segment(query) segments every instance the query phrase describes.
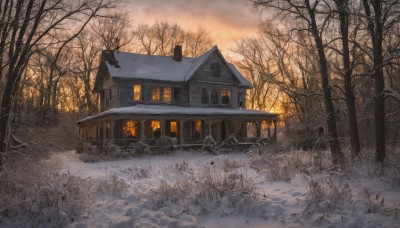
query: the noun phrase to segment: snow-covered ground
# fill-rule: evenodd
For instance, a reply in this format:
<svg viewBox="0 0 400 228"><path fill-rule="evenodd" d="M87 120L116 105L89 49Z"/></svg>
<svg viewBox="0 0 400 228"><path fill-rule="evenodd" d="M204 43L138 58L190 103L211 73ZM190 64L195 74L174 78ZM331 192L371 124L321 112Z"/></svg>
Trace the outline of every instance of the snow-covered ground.
<svg viewBox="0 0 400 228"><path fill-rule="evenodd" d="M62 172L68 172L90 180L95 188L92 194L90 210L77 221L70 224L71 227L282 227L307 227L312 226L335 227L400 227L400 192L399 173L389 175L371 162L365 161L359 162L344 171L332 169L321 163L307 152L293 151L278 155L272 153L261 156L251 156L245 153L224 154L217 156L199 152L177 152L171 155L155 156L146 156L132 159L91 163L84 163L74 151L56 153L54 157L62 162L64 168ZM321 167L322 171L314 167Z"/></svg>

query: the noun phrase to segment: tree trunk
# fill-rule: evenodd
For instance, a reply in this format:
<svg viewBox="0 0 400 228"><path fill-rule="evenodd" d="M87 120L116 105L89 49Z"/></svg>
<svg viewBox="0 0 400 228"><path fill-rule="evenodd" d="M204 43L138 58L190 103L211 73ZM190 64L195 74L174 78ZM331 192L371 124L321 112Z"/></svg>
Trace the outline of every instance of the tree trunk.
<svg viewBox="0 0 400 228"><path fill-rule="evenodd" d="M363 0L363 4L365 12L366 17L368 22L368 29L371 37L373 48L373 63L374 71L375 93L374 107L375 117L375 129L376 151L376 161L383 162L386 156L385 139L385 120L384 97L384 87L383 64L383 52L382 45L383 41L384 27L382 13L382 0L376 0L372 1L372 6L374 10L374 14L372 18L370 7L367 0Z"/></svg>
<svg viewBox="0 0 400 228"><path fill-rule="evenodd" d="M344 72L344 86L346 101L348 112L350 135L352 151L352 157L355 158L359 156L360 152L360 143L359 139L357 119L356 115L355 100L352 87L352 80L351 78L352 74L351 63L350 65L348 30L348 24L349 16L347 10L348 0L337 0L336 3L339 13L340 28L342 39L342 45L343 53L342 53Z"/></svg>
<svg viewBox="0 0 400 228"><path fill-rule="evenodd" d="M339 143L337 131L336 127L336 123L334 107L332 100L331 92L329 82L329 77L328 70L327 61L324 50L324 46L321 38L319 32L317 24L314 10L310 5L309 0L305 1L311 21L310 26L311 32L314 38L315 42L318 52L320 66L322 85L324 96L324 101L327 117L328 140L330 147L332 159L334 164L342 164L344 161L344 156Z"/></svg>

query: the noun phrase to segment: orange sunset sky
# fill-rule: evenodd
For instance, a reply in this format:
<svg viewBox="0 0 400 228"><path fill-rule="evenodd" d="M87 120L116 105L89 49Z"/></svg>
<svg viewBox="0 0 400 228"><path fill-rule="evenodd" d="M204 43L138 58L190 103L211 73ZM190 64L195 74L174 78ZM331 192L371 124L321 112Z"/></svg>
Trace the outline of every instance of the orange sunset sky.
<svg viewBox="0 0 400 228"><path fill-rule="evenodd" d="M204 27L210 34L221 51L226 52L234 46L234 42L243 38L256 36L258 28L261 18L261 14L255 10L244 0L128 0L129 11L135 24L145 23L150 24L154 23L156 20L161 21L175 22L180 25L186 30L195 30L200 26Z"/></svg>

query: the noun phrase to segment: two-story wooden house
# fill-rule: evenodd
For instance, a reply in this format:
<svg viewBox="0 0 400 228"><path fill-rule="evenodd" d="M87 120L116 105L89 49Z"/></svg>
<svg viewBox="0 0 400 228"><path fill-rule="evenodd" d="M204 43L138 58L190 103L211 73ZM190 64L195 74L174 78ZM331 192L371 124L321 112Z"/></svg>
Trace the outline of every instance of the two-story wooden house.
<svg viewBox="0 0 400 228"><path fill-rule="evenodd" d="M276 138L276 124L277 114L246 109L246 91L252 88L251 83L231 64L226 61L216 46L196 58L182 57L182 47L176 45L173 56L148 55L115 51L103 51L99 68L93 91L99 94L101 113L78 120L80 138L84 141L97 145L126 145L141 140L149 144L154 144L156 139L163 135L177 138L179 144L198 144L207 136L211 134L218 143L233 134L240 142L253 141L259 137L267 137Z"/></svg>

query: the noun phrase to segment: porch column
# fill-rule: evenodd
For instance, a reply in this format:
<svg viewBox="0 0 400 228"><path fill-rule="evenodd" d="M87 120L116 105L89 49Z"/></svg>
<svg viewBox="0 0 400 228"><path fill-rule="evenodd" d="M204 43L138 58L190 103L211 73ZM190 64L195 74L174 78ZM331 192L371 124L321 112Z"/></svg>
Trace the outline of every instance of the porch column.
<svg viewBox="0 0 400 228"><path fill-rule="evenodd" d="M145 121L147 120L140 120L140 141L141 139L144 143L145 139Z"/></svg>
<svg viewBox="0 0 400 228"><path fill-rule="evenodd" d="M258 119L257 118L255 122L256 126L256 137L259 138L261 137L261 121Z"/></svg>
<svg viewBox="0 0 400 228"><path fill-rule="evenodd" d="M268 138L272 137L271 136L271 131L270 127L271 121L267 121L267 123L268 129L267 127L268 134Z"/></svg>
<svg viewBox="0 0 400 228"><path fill-rule="evenodd" d="M164 118L160 118L162 119L159 119L160 125L160 129L161 127L160 132L161 130L161 135L159 136L164 136L165 134L165 122Z"/></svg>
<svg viewBox="0 0 400 228"><path fill-rule="evenodd" d="M114 131L115 123L115 119L116 118L112 117L110 119L110 142L109 140L110 144L110 145L114 145Z"/></svg>
<svg viewBox="0 0 400 228"><path fill-rule="evenodd" d="M277 138L277 121L275 118L273 122L274 124L274 139L276 142Z"/></svg>
<svg viewBox="0 0 400 228"><path fill-rule="evenodd" d="M241 131L240 135L241 133L241 138L245 141L247 141L247 120L242 120L241 123L242 127Z"/></svg>
<svg viewBox="0 0 400 228"><path fill-rule="evenodd" d="M106 120L104 119L100 120L102 121L103 131L103 135L102 142L103 148L106 144Z"/></svg>
<svg viewBox="0 0 400 228"><path fill-rule="evenodd" d="M213 136L212 135L212 124L213 124L211 119L208 119L208 125L209 135Z"/></svg>
<svg viewBox="0 0 400 228"><path fill-rule="evenodd" d="M184 122L183 120L179 120L180 130L179 129L180 137L180 145L183 145L184 143Z"/></svg>

